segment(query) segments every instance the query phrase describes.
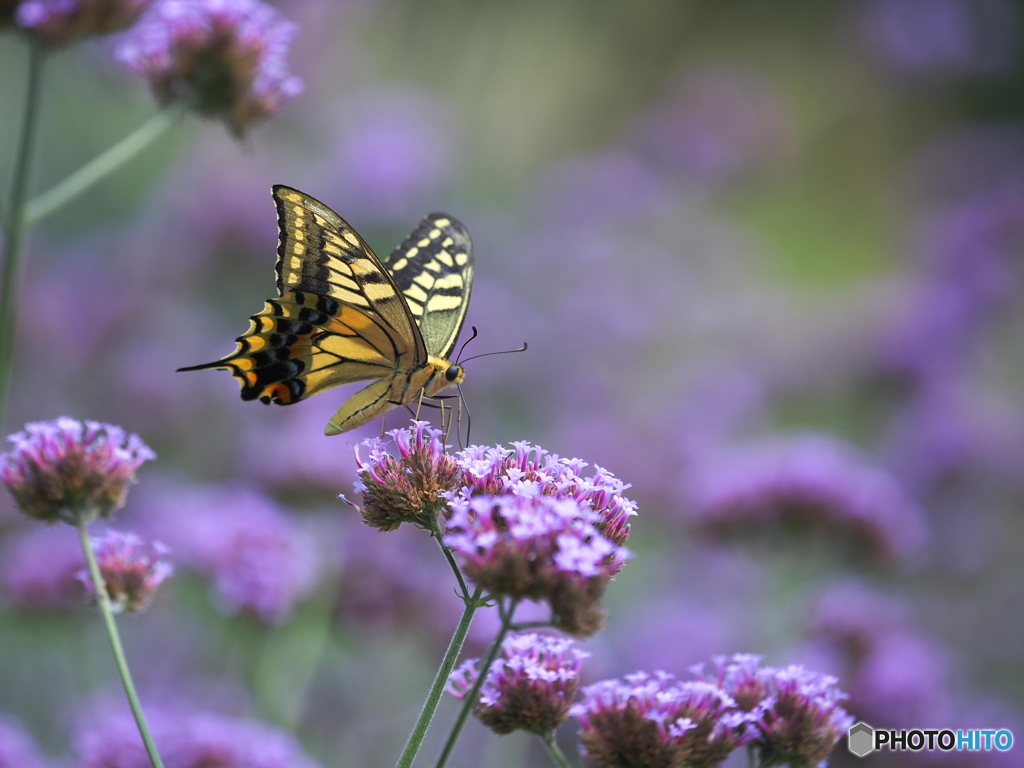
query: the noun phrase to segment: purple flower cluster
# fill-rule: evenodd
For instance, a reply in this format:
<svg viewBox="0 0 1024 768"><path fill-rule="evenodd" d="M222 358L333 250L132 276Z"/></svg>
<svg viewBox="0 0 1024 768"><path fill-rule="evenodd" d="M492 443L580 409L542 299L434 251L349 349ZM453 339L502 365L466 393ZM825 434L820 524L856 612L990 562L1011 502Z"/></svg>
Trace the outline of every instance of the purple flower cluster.
<svg viewBox="0 0 1024 768"><path fill-rule="evenodd" d="M480 687L474 714L484 724L499 734L506 734L516 730L522 730L546 736L563 723L568 716L571 703L578 692L581 663L589 654L575 647L572 639L531 634L511 635L502 644L501 655L488 670L486 679ZM475 685L479 675L479 659L469 659L451 673L447 690L458 699L464 699Z"/></svg>
<svg viewBox="0 0 1024 768"><path fill-rule="evenodd" d="M134 23L153 0L24 0L16 7L15 18L18 25L28 30L50 45L62 45L87 36L108 34L126 29Z"/></svg>
<svg viewBox="0 0 1024 768"><path fill-rule="evenodd" d="M908 75L989 76L1005 72L1013 65L1020 41L1022 21L1018 7L1006 0L870 0L862 5L860 24L866 44L878 60L889 68Z"/></svg>
<svg viewBox="0 0 1024 768"><path fill-rule="evenodd" d="M838 741L855 721L839 704L848 697L837 688L838 681L835 677L812 672L796 664L780 669L768 667L759 669L760 657L749 654L738 654L728 659L721 657L714 659L716 672L705 675L702 664L693 669L697 675L719 686L734 699L739 709L750 714L759 734L751 743L758 750L761 766L789 765L797 768L821 766Z"/></svg>
<svg viewBox="0 0 1024 768"><path fill-rule="evenodd" d="M124 38L117 49L118 58L148 80L159 102L167 104L183 99L199 113L223 120L237 134L276 113L284 102L301 92L303 81L289 73L286 58L291 41L297 31L296 25L281 18L273 8L257 0L159 0Z"/></svg>
<svg viewBox="0 0 1024 768"><path fill-rule="evenodd" d="M92 421L82 422L65 416L54 421L27 424L24 430L9 437L15 448L0 456L0 475L21 511L28 516L47 522L65 521L74 524L82 517L108 516L124 504L129 484L135 481L135 471L144 461L155 458L155 454L135 434L127 434L119 427Z"/></svg>
<svg viewBox="0 0 1024 768"><path fill-rule="evenodd" d="M443 542L457 554L468 577L495 596L546 601L552 609L554 625L574 635L589 635L601 626L604 616L598 604L608 581L620 570L629 554L623 545L630 532L629 518L636 514L636 504L622 495L627 486L600 466L589 476L584 476L585 463L576 459L563 459L529 443L515 443L513 448L472 446L452 456L447 453L439 431L420 421L412 427L389 432L398 455L392 455L383 441L374 438L363 442L370 452L365 460L356 452L359 476L355 489L363 494L363 521L380 530L392 530L405 521L429 530L443 530Z"/></svg>
<svg viewBox="0 0 1024 768"><path fill-rule="evenodd" d="M580 737L586 764L598 768L621 768L638 765L654 768L709 768L721 764L732 751L757 737L752 715L738 709L735 701L721 688L711 683L700 681L680 682L668 673L659 672L654 675L639 671L620 680L606 680L584 688L582 702L573 706L570 712L580 723Z"/></svg>
<svg viewBox="0 0 1024 768"><path fill-rule="evenodd" d="M864 554L897 561L918 554L928 538L929 528L925 515L891 475L861 459L847 444L823 435L801 435L724 450L695 474L692 514L698 526L720 535L750 534L753 529L803 528L841 533L844 540L854 541Z"/></svg>
<svg viewBox="0 0 1024 768"><path fill-rule="evenodd" d="M573 635L588 636L603 626L605 614L599 603L608 582L623 566L630 552L600 533L598 513L576 501L543 495L538 488L529 493L525 489L516 495L465 497L453 499L443 542L457 555L463 570L469 578L495 596L546 601L552 607L552 625Z"/></svg>
<svg viewBox="0 0 1024 768"><path fill-rule="evenodd" d="M362 444L370 450L365 462L356 450L356 462L360 473L354 489L363 496L362 516L366 523L382 531L393 530L404 522L435 531L440 510L447 505L445 495L460 486L460 472L455 460L445 450L441 431L430 427L429 422L415 421L413 429L403 428L387 432L398 451L397 458L388 452L386 443L378 438L367 439Z"/></svg>
<svg viewBox="0 0 1024 768"><path fill-rule="evenodd" d="M752 175L759 170L793 154L793 130L786 119L786 113L770 82L751 71L708 66L684 73L668 98L647 113L643 118L638 132L641 146L655 167L673 173L685 187L717 188Z"/></svg>
<svg viewBox="0 0 1024 768"><path fill-rule="evenodd" d="M629 518L637 514L636 503L622 495L629 486L601 467L595 465L593 473L587 478L582 474L588 464L578 459L562 458L528 442L513 442L513 448L472 446L456 455L456 462L462 470L463 500L477 496L509 496L546 497L571 501L594 512L593 524L602 535L617 545L623 545L630 535Z"/></svg>
<svg viewBox="0 0 1024 768"><path fill-rule="evenodd" d="M811 634L833 658L833 665L840 670L858 712L866 719L910 727L916 722L948 720L955 710L954 697L966 700L966 694L951 694L949 668L951 658L948 650L935 638L924 633L910 621L904 606L892 596L880 594L855 581L843 581L828 588L821 596L809 629Z"/></svg>
<svg viewBox="0 0 1024 768"><path fill-rule="evenodd" d="M210 579L215 600L226 613L251 612L265 622L277 623L286 620L297 602L312 590L319 574L318 552L311 538L288 513L263 495L244 488L228 486L208 489L183 489L179 487L160 493L148 503L146 523L153 536L169 544L180 564Z"/></svg>
<svg viewBox="0 0 1024 768"><path fill-rule="evenodd" d="M115 611L139 612L147 607L160 584L174 571L172 566L165 558L169 550L160 542L146 542L135 534L110 531L103 536L93 538L93 546L108 596ZM94 586L88 572L82 571L79 577L90 593L94 593Z"/></svg>
<svg viewBox="0 0 1024 768"><path fill-rule="evenodd" d="M284 765L293 768L318 768L317 764L307 757L296 740L289 735L265 723L188 708L152 708L147 713L153 734L165 764L177 768L279 768ZM75 768L148 768L151 764L143 746L133 719L125 712L98 717L94 715L80 725L75 742Z"/></svg>
<svg viewBox="0 0 1024 768"><path fill-rule="evenodd" d="M84 604L85 590L77 576L86 564L79 539L70 528L35 527L6 538L0 560L0 585L6 597L18 608L33 610L59 610Z"/></svg>
<svg viewBox="0 0 1024 768"><path fill-rule="evenodd" d="M0 768L47 768L49 763L42 755L35 743L24 729L21 723L9 716L0 713Z"/></svg>

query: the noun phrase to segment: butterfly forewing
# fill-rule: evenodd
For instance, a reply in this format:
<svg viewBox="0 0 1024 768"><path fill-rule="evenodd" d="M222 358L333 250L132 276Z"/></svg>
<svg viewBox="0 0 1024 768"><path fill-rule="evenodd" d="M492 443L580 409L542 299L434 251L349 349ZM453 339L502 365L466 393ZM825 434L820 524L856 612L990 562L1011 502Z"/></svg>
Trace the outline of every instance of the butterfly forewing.
<svg viewBox="0 0 1024 768"><path fill-rule="evenodd" d="M447 358L454 348L468 308L474 267L474 258L471 238L466 228L453 217L440 213L432 213L425 217L404 242L395 249L385 263L398 287L404 295L410 311L417 321L429 354Z"/></svg>
<svg viewBox="0 0 1024 768"><path fill-rule="evenodd" d="M319 201L297 190L277 184L273 189L280 232L276 270L278 292L282 297L290 289L334 298L343 304L377 314L393 329L396 336L414 344L417 363L425 362L427 352L408 307L399 294L398 286L367 244L347 222Z"/></svg>

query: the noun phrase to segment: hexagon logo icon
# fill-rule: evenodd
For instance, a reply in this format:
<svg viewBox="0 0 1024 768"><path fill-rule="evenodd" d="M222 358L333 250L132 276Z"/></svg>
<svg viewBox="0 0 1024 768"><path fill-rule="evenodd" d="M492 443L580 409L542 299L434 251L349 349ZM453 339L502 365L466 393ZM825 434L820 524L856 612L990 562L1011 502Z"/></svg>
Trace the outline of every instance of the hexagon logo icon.
<svg viewBox="0 0 1024 768"><path fill-rule="evenodd" d="M869 725L863 722L857 722L848 730L848 748L851 753L859 757L863 757L874 751L873 742L874 729Z"/></svg>

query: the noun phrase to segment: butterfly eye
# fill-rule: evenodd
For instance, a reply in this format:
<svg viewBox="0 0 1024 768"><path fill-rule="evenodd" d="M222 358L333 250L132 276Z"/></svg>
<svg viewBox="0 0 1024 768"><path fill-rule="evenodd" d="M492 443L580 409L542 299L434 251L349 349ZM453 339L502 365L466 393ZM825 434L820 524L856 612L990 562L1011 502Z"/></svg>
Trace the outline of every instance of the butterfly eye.
<svg viewBox="0 0 1024 768"><path fill-rule="evenodd" d="M456 381L462 374L462 370L460 366L453 365L448 367L445 373L445 377L447 381L452 382Z"/></svg>

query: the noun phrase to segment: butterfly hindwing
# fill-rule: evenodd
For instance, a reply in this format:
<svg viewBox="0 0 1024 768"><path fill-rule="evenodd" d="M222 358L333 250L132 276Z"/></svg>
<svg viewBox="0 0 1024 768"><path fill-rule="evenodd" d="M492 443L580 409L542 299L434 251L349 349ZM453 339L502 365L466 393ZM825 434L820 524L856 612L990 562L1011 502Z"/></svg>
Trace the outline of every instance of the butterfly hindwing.
<svg viewBox="0 0 1024 768"><path fill-rule="evenodd" d="M469 232L459 221L443 213L432 213L425 217L407 238L394 250L385 263L398 287L404 295L410 311L417 322L429 354L447 358L451 353L458 337L468 308L474 267L474 255Z"/></svg>

